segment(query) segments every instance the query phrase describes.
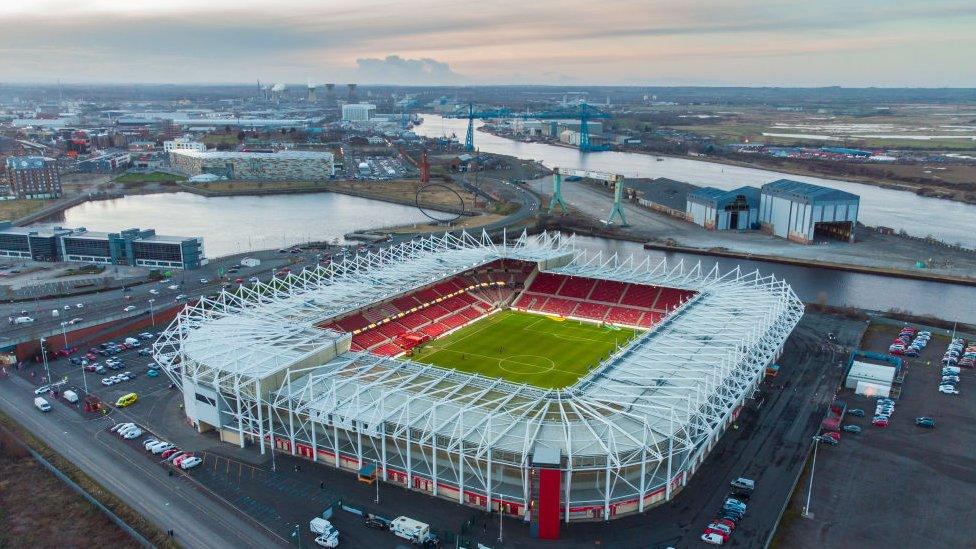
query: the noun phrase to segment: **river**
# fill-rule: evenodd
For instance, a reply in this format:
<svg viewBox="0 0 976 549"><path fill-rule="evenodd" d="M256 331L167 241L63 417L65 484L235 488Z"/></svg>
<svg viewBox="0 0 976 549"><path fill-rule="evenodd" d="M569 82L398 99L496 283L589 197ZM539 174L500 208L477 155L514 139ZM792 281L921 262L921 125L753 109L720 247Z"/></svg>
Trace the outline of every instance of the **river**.
<svg viewBox="0 0 976 549"><path fill-rule="evenodd" d="M56 224L71 228L84 227L90 230L114 232L133 227L156 229L158 234L184 236L203 236L205 256L216 257L256 250L282 247L312 241L343 241L343 234L355 231L422 222L427 219L417 208L333 193L296 194L260 196L205 197L190 193L179 192L162 194L132 195L118 199L86 202L68 209L56 220Z"/></svg>
<svg viewBox="0 0 976 549"><path fill-rule="evenodd" d="M958 243L976 249L976 233L973 229L976 218L976 205L919 196L909 192L887 189L859 183L788 174L753 168L741 167L690 159L611 151L582 153L575 149L539 143L525 143L481 132L475 132L475 146L481 151L535 160L549 167L557 166L615 173L631 177L664 177L703 186L732 189L745 185L758 186L777 179L786 178L837 188L857 194L861 197L859 221L870 226L887 226L919 236L931 236L950 243ZM467 123L467 119L452 119L425 113L423 123L413 129L419 136L434 137L455 135L463 139Z"/></svg>
<svg viewBox="0 0 976 549"><path fill-rule="evenodd" d="M788 282L800 298L807 303L824 303L835 306L848 306L871 310L887 311L896 308L918 315L929 315L944 319L976 324L976 287L938 282L873 275L844 271L779 264L766 262L650 250L645 250L640 243L588 237L577 237L577 245L592 252L602 251L605 255L615 253L622 257L635 256L635 264L646 257L667 258L669 262L685 261L686 266L701 262L703 270L707 272L717 264L720 272L725 273L739 266L746 272L758 271L764 275L773 275Z"/></svg>

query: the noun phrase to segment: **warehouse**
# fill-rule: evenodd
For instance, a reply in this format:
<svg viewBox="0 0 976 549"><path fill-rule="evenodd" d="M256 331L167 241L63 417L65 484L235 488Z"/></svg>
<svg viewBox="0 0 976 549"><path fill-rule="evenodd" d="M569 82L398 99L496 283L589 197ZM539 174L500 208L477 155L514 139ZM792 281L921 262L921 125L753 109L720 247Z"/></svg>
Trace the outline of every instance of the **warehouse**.
<svg viewBox="0 0 976 549"><path fill-rule="evenodd" d="M251 152L199 151L191 150L174 150L170 152L171 166L190 177L206 173L237 180L320 180L332 178L334 172L334 155L329 152L307 151Z"/></svg>
<svg viewBox="0 0 976 549"><path fill-rule="evenodd" d="M687 219L707 229L716 230L741 230L758 228L759 224L760 189L753 187L744 186L733 190L727 191L711 187L705 187L692 191L687 195L686 210Z"/></svg>
<svg viewBox="0 0 976 549"><path fill-rule="evenodd" d="M859 196L844 191L786 179L785 178L763 185L760 204L760 217L761 227L764 232L804 244L810 244L817 240L834 239L853 243L859 205Z"/></svg>

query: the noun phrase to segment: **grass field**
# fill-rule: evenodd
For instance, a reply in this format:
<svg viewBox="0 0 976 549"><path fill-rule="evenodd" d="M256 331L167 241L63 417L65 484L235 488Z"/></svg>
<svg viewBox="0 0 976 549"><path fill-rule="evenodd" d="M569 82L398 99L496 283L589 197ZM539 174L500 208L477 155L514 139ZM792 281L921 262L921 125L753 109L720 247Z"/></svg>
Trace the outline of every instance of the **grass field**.
<svg viewBox="0 0 976 549"><path fill-rule="evenodd" d="M635 330L594 325L572 320L558 320L550 317L514 311L503 311L415 349L413 360L438 366L495 378L500 377L515 383L524 383L546 389L569 387L607 356L619 345L623 345L637 334Z"/></svg>

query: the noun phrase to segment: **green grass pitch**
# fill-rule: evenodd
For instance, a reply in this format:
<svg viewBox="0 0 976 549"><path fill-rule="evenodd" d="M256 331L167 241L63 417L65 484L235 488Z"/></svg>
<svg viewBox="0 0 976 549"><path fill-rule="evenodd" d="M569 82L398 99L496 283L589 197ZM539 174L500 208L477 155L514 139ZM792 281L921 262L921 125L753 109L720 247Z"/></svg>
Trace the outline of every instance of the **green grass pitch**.
<svg viewBox="0 0 976 549"><path fill-rule="evenodd" d="M563 388L571 385L615 350L618 345L622 346L637 334L636 330L583 323L573 320L558 320L545 316L508 310L497 313L463 328L447 336L427 343L415 349L412 360L493 378L500 377L515 383L523 383L546 389Z"/></svg>

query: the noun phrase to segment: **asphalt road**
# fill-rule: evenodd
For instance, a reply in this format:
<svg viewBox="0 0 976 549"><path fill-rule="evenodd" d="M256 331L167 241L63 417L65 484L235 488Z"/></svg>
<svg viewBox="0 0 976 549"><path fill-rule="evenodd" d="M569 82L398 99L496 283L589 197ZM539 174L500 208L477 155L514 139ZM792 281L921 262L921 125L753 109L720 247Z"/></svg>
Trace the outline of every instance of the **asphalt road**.
<svg viewBox="0 0 976 549"><path fill-rule="evenodd" d="M151 310L156 311L199 296L219 291L225 281L218 278L218 270L237 263L244 257L258 257L263 263L255 268L241 267L238 273L227 274L232 284L235 278L247 279L253 275L266 280L272 271L286 266L297 272L305 265L315 265L315 252L304 252L299 254L281 253L271 250L220 258L199 269L190 271L179 271L171 280L155 283L140 284L130 287L125 291L118 289L70 297L0 304L0 317L18 316L23 312L35 319L34 323L19 325L5 325L0 340L0 347L17 342L60 333L62 329L61 323L79 317L86 321L94 321L111 315L122 314L128 305L136 308L128 313L132 317L151 314ZM52 350L60 348L56 339L52 339ZM59 317L52 317L52 309L59 309ZM182 294L188 297L178 300L174 299ZM168 287L174 284L179 287L175 290ZM83 304L83 308L76 308L79 303ZM150 307L149 299L155 300ZM205 284L200 279L208 279Z"/></svg>
<svg viewBox="0 0 976 549"><path fill-rule="evenodd" d="M284 545L283 540L273 537L266 531L201 492L181 476L168 477L166 470L133 455L120 439L106 430L122 415L117 411L104 418L86 420L60 402L54 402L50 413L40 413L33 405L33 386L19 376L11 375L0 380L0 409L77 466L102 486L111 491L136 511L163 530L173 529L176 541L187 547L264 547Z"/></svg>

